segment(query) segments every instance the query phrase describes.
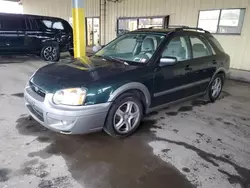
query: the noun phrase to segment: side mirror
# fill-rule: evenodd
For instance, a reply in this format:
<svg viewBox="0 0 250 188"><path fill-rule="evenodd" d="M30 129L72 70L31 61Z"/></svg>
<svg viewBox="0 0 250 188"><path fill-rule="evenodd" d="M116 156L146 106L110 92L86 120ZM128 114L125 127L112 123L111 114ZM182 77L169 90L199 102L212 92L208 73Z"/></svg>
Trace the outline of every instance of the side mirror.
<svg viewBox="0 0 250 188"><path fill-rule="evenodd" d="M177 58L175 57L162 57L160 60L160 66L164 66L173 65L177 63Z"/></svg>

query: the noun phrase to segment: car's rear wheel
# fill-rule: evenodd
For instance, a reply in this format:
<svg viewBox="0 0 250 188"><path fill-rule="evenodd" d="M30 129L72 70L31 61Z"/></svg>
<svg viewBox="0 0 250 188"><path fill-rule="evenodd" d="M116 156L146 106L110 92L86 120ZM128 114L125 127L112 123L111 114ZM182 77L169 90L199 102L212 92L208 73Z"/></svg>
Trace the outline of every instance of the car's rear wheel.
<svg viewBox="0 0 250 188"><path fill-rule="evenodd" d="M143 107L139 99L134 94L130 93L127 93L122 95L114 101L113 105L112 105L107 117L105 124L104 129L107 133L116 138L120 138L129 136L130 135L137 129L140 124L143 114Z"/></svg>
<svg viewBox="0 0 250 188"><path fill-rule="evenodd" d="M58 45L54 44L46 44L41 51L41 57L46 61L52 61L54 62L59 61L60 57L60 53Z"/></svg>
<svg viewBox="0 0 250 188"><path fill-rule="evenodd" d="M224 76L221 74L217 74L219 75L216 75L211 84L209 87L208 94L209 99L211 102L215 102L219 97L222 91L222 89L224 82Z"/></svg>

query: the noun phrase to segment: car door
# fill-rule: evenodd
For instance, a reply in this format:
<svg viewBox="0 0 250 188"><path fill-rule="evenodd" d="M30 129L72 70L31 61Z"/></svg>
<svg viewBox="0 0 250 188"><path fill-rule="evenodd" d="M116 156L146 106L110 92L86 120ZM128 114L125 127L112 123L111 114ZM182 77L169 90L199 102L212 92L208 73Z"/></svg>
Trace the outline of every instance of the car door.
<svg viewBox="0 0 250 188"><path fill-rule="evenodd" d="M35 53L39 54L41 47L42 34L43 32L39 26L38 22L38 18L36 18L36 19L31 16L27 17L26 16L26 21L27 27L26 32L24 34L24 45L25 45L28 52L28 53L32 53L37 52Z"/></svg>
<svg viewBox="0 0 250 188"><path fill-rule="evenodd" d="M192 53L191 56L192 60L190 62L189 67L186 71L187 78L191 84L192 88L191 86L188 91L189 95L193 95L199 93L205 92L211 79L213 75L216 70L217 63L216 60L216 56L211 46L202 34L200 35L191 35L193 34L189 35L189 39Z"/></svg>
<svg viewBox="0 0 250 188"><path fill-rule="evenodd" d="M28 21L25 16L21 16L16 18L17 21L18 19L18 25L17 23L16 27L18 34L18 39L16 47L17 52L22 54L23 53L29 53L32 48L30 45L31 45L31 41L29 37L28 30Z"/></svg>
<svg viewBox="0 0 250 188"><path fill-rule="evenodd" d="M192 62L191 55L191 51L188 37L177 33L177 34L173 36L164 48L161 53L160 58L170 57L171 58L176 58L177 62L171 65L164 65L159 64L155 71L154 84L154 92L152 104L152 107L154 107L190 96L189 89L191 86L191 79L188 78L189 74L192 70L191 63Z"/></svg>

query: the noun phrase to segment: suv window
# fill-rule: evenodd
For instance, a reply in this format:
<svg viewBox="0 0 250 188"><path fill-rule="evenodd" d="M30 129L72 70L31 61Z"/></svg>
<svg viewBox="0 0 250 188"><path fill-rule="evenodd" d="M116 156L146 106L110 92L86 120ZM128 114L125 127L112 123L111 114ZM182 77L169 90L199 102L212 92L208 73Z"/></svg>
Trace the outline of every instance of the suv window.
<svg viewBox="0 0 250 188"><path fill-rule="evenodd" d="M13 31L22 30L26 30L26 25L24 17L10 16L6 16L2 17L2 29L5 30Z"/></svg>
<svg viewBox="0 0 250 188"><path fill-rule="evenodd" d="M51 29L52 27L52 21L50 20L42 20L42 22L47 28Z"/></svg>
<svg viewBox="0 0 250 188"><path fill-rule="evenodd" d="M58 20L42 20L42 22L47 28L51 29L64 30L65 29L64 26L63 22Z"/></svg>
<svg viewBox="0 0 250 188"><path fill-rule="evenodd" d="M53 29L64 30L64 27L62 23L63 22L57 21L55 22L54 22L52 27Z"/></svg>
<svg viewBox="0 0 250 188"><path fill-rule="evenodd" d="M209 47L206 43L206 42L201 40L200 38L193 36L191 36L190 39L192 47L193 54L193 58L197 58L204 57L212 55L211 51L210 51Z"/></svg>
<svg viewBox="0 0 250 188"><path fill-rule="evenodd" d="M173 57L177 58L178 61L182 61L190 59L189 51L191 51L188 48L188 44L186 38L184 37L174 37L165 48L162 54L162 57Z"/></svg>

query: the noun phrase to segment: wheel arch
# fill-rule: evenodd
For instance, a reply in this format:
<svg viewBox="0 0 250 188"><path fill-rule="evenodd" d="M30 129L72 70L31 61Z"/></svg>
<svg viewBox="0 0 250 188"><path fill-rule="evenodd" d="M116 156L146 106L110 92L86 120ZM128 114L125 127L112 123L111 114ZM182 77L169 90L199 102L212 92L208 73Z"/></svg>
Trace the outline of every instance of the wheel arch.
<svg viewBox="0 0 250 188"><path fill-rule="evenodd" d="M212 83L214 79L218 74L222 74L224 77L225 80L228 71L224 68L222 67L221 67L217 69L213 75L209 83L209 85L208 85L206 90L209 88Z"/></svg>
<svg viewBox="0 0 250 188"><path fill-rule="evenodd" d="M119 96L126 92L138 92L139 95L144 95L142 96L146 99L143 102L145 103L143 104L145 109L143 110L147 110L150 107L151 103L151 97L150 93L148 89L144 84L137 82L130 82L132 83L128 83L118 88L113 92L110 95L108 101L111 102L115 101ZM142 99L140 98L140 100L144 100Z"/></svg>

